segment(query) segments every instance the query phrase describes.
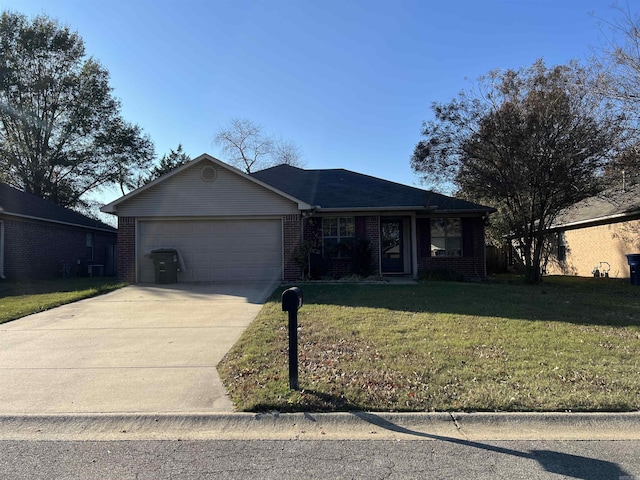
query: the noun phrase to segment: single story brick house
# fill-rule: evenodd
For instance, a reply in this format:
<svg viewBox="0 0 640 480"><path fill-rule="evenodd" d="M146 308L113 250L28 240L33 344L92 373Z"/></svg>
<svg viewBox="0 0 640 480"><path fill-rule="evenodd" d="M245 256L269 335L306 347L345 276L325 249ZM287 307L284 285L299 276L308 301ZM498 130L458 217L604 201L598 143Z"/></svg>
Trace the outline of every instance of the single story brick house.
<svg viewBox="0 0 640 480"><path fill-rule="evenodd" d="M102 211L118 216L118 263L120 279L131 282L154 282L154 265L148 254L156 248L176 248L181 258L178 281L282 280L293 281L303 278L307 262L303 253L307 246L328 263L322 275L335 277L350 273L357 239L367 244L371 275L402 275L416 278L427 269L450 269L471 278L483 278L485 274L484 223L492 208L346 170L307 170L281 164L249 175L205 154L103 207Z"/></svg>
<svg viewBox="0 0 640 480"><path fill-rule="evenodd" d="M71 210L52 203L34 195L20 191L4 183L0 183L0 278L11 280L38 279L47 279L59 276L92 275L115 275L115 263L117 234L115 228Z"/></svg>
<svg viewBox="0 0 640 480"><path fill-rule="evenodd" d="M602 275L606 272L609 277L628 278L630 273L626 255L640 253L640 184L629 187L606 191L599 195L582 201L563 212L549 231L551 241L549 258L544 273L553 274L585 276Z"/></svg>

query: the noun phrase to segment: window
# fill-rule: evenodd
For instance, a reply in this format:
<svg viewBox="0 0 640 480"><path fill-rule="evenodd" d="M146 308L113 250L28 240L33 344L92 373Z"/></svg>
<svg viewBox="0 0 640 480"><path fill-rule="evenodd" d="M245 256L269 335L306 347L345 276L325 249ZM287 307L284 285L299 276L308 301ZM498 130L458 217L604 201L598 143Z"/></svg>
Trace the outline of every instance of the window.
<svg viewBox="0 0 640 480"><path fill-rule="evenodd" d="M93 233L87 233L86 236L86 260L93 260L94 256L93 247Z"/></svg>
<svg viewBox="0 0 640 480"><path fill-rule="evenodd" d="M557 235L557 260L560 261L566 261L566 240L564 232L558 232Z"/></svg>
<svg viewBox="0 0 640 480"><path fill-rule="evenodd" d="M460 218L435 218L431 220L431 255L438 257L458 257L462 256L462 230Z"/></svg>
<svg viewBox="0 0 640 480"><path fill-rule="evenodd" d="M352 253L352 248L355 237L355 223L353 217L325 217L322 219L323 251L325 256L336 258L350 258Z"/></svg>

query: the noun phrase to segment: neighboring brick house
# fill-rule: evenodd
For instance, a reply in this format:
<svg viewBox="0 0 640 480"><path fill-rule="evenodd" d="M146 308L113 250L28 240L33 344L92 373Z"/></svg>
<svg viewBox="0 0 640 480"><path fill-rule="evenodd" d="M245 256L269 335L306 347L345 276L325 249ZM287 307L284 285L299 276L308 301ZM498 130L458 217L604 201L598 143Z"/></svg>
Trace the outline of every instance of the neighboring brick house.
<svg viewBox="0 0 640 480"><path fill-rule="evenodd" d="M640 184L624 189L608 190L597 196L584 200L563 212L549 232L550 238L550 255L545 271L548 274L587 276L597 275L602 276L606 273L609 277L628 278L630 273L626 255L640 253Z"/></svg>
<svg viewBox="0 0 640 480"><path fill-rule="evenodd" d="M316 276L336 277L352 273L360 244L368 244L369 273L373 275L402 275L417 278L425 271L435 269L453 270L469 278L485 277L484 222L492 208L345 170L308 170L282 165L248 175L206 154L103 207L102 211L118 216L118 261L120 278L132 282L154 282L154 266L149 254L156 248L176 248L182 260L177 281L278 280L293 281L302 278L308 265L306 253L310 253L323 269Z"/></svg>
<svg viewBox="0 0 640 480"><path fill-rule="evenodd" d="M117 238L116 230L105 224L27 193L18 190L0 182L0 278L11 280L38 279L47 279L59 276L92 275L115 275L115 249Z"/></svg>

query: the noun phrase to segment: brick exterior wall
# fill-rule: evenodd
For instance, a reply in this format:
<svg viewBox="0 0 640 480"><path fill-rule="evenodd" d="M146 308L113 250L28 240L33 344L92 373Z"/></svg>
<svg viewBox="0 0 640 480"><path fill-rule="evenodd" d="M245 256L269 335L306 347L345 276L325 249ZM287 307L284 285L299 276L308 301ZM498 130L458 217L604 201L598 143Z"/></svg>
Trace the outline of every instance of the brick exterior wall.
<svg viewBox="0 0 640 480"><path fill-rule="evenodd" d="M286 281L294 281L302 278L303 274L301 266L295 261L294 257L299 251L301 244L301 216L296 214L283 215L282 219L283 225L283 241L284 263L283 279Z"/></svg>
<svg viewBox="0 0 640 480"><path fill-rule="evenodd" d="M136 221L135 217L118 217L118 248L117 253L118 279L125 282L135 283L136 279L136 261L135 257L136 243Z"/></svg>
<svg viewBox="0 0 640 480"><path fill-rule="evenodd" d="M546 274L592 276L593 267L600 267L600 262L608 262L610 266L609 276L616 278L629 278L630 272L627 260L626 254L640 253L640 220L629 221L565 231L566 261L558 261L557 255L558 251L555 234L552 238L552 250L546 270Z"/></svg>
<svg viewBox="0 0 640 480"><path fill-rule="evenodd" d="M436 270L443 269L452 270L463 275L467 279L482 279L486 277L485 247L484 221L481 217L464 219L463 236L468 235L463 240L463 257L432 257L430 247L430 218L417 218L418 268L419 276L430 270ZM465 235L465 229L469 229Z"/></svg>
<svg viewBox="0 0 640 480"><path fill-rule="evenodd" d="M416 233L418 257L418 276L428 270L439 269L447 269L455 271L470 279L481 279L486 278L484 221L481 217L464 219L466 233L463 242L464 252L462 257L431 257L430 240L430 218L420 218L416 220ZM372 253L372 264L374 275L379 275L380 255L380 215L364 216L364 236L369 240ZM322 222L321 217L313 217L305 221L304 230L304 241L312 241L318 251L322 251ZM327 277L339 277L351 274L351 259L331 259ZM404 253L410 256L410 250Z"/></svg>
<svg viewBox="0 0 640 480"><path fill-rule="evenodd" d="M5 217L1 219L4 224L4 276L9 280L40 279L49 279L62 276L64 267L64 275L83 276L88 275L88 265L106 265L114 263L108 257L107 247L112 249L116 242L116 232L112 233L46 222L30 221ZM87 258L86 237L87 232L93 233L93 259Z"/></svg>
<svg viewBox="0 0 640 480"><path fill-rule="evenodd" d="M484 227L483 218L474 218L465 220L471 228L466 251L472 250L474 254L456 258L431 257L428 245L430 241L428 237L430 231L424 227L429 218L417 219L418 265L418 274L430 269L452 269L471 279L486 277L485 262ZM300 223L303 220L304 230L304 240L313 242L316 249L322 252L322 221L320 216L302 220L300 214L282 215L283 233L283 247L284 263L283 278L286 282L302 279L303 269L295 260L295 256L299 251L302 243ZM135 282L136 265L135 260L136 239L135 234L135 217L118 217L118 243L117 258L119 279L131 283ZM371 241L372 263L374 274L379 275L380 233L380 216L363 216L365 237ZM332 259L328 276L337 277L351 274L351 259Z"/></svg>
<svg viewBox="0 0 640 480"><path fill-rule="evenodd" d="M364 226L364 238L370 240L370 245L372 256L371 266L374 275L379 275L379 269L380 231L378 216L363 216ZM312 217L304 221L304 241L311 243L315 251L322 253L322 217ZM331 278L338 278L352 274L353 265L351 258L333 258L328 261L328 270L325 275ZM337 215L335 216L351 216L350 215ZM355 236L360 236L358 232Z"/></svg>

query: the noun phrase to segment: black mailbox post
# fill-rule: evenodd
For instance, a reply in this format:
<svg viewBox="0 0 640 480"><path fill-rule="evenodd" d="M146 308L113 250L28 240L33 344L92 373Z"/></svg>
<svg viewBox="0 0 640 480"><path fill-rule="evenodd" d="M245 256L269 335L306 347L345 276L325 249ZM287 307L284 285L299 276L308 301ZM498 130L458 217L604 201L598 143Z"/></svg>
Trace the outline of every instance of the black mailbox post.
<svg viewBox="0 0 640 480"><path fill-rule="evenodd" d="M302 291L297 287L291 287L283 292L281 297L282 303L282 311L288 312L289 353L289 381L290 389L298 390L299 386L298 381L298 363L297 318L297 313L303 302L303 298Z"/></svg>

